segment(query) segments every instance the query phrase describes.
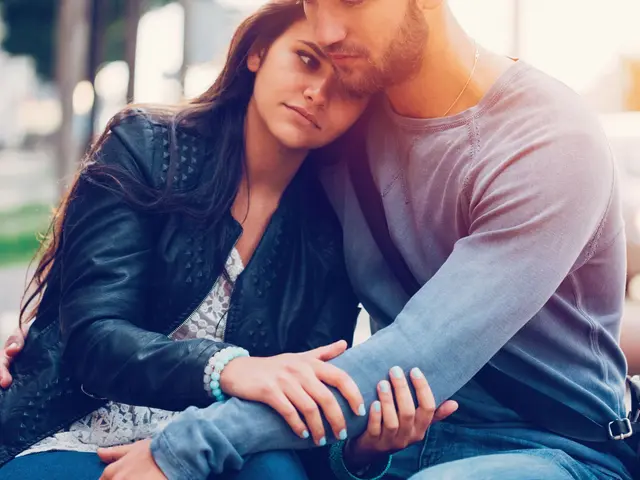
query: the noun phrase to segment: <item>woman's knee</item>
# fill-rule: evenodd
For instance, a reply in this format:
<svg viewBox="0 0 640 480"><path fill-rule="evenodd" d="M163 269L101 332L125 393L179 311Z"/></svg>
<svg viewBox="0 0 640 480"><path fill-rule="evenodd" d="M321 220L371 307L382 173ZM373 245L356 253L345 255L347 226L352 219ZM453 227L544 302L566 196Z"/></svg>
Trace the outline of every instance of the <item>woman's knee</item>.
<svg viewBox="0 0 640 480"><path fill-rule="evenodd" d="M273 451L256 454L247 459L244 466L241 471L233 476L232 480L308 480L303 465L295 452L291 451Z"/></svg>

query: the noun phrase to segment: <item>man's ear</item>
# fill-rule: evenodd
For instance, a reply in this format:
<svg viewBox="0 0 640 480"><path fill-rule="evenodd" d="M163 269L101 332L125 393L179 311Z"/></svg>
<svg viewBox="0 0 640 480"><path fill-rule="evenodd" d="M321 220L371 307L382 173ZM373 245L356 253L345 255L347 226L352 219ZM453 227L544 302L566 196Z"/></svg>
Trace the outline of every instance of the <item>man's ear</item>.
<svg viewBox="0 0 640 480"><path fill-rule="evenodd" d="M247 67L251 72L256 73L259 69L261 65L262 61L262 52L256 51L252 51L247 58Z"/></svg>

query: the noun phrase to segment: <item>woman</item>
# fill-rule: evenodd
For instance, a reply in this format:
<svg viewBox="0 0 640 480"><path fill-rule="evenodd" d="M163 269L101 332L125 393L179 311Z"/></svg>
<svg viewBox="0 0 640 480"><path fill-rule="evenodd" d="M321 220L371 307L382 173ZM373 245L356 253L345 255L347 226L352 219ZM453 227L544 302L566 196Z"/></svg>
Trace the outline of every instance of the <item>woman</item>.
<svg viewBox="0 0 640 480"><path fill-rule="evenodd" d="M22 324L33 322L26 346L14 365L13 386L0 394L0 464L19 456L0 469L0 478L39 476L38 467L53 479L56 471L73 478L96 478L103 469L92 452L98 447L126 443L152 436L178 412L189 406L203 406L231 395L266 403L283 415L296 433L322 447L327 442L320 411L327 416L334 435L345 440L344 418L327 385L336 386L360 416L366 413L360 393L348 376L325 362L341 353L352 336L358 309L343 265L340 227L314 175L314 164L302 164L310 151L331 143L352 125L365 107L366 99L350 97L335 79L331 66L316 47L301 6L294 1L269 5L243 23L234 37L225 68L211 89L187 106L171 112L155 109L130 108L114 118L90 153L56 215L49 240L33 280L34 290L22 311ZM347 463L362 466L362 459L400 444L381 439L379 404L372 406L372 434L361 437L347 451ZM272 469L273 478L305 478L293 454L276 454L280 467ZM385 410L394 410L383 421L396 420L392 397L385 396ZM426 382L416 382L419 395L429 394ZM259 471L269 459L254 459ZM242 478L253 476L250 461ZM393 388L408 388L404 380Z"/></svg>

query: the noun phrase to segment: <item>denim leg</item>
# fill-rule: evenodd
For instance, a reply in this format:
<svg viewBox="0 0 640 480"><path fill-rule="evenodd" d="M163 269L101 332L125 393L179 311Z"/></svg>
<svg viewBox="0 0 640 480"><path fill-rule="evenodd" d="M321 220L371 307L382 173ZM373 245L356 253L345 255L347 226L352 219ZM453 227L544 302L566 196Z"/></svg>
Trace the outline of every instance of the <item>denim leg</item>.
<svg viewBox="0 0 640 480"><path fill-rule="evenodd" d="M273 451L254 455L248 458L240 472L236 472L223 476L224 480L307 480L307 476L300 460L295 452L291 451Z"/></svg>
<svg viewBox="0 0 640 480"><path fill-rule="evenodd" d="M35 453L13 459L0 469L0 480L39 480L43 479L52 480L98 480L106 466L100 460L96 454L92 453L57 451Z"/></svg>
<svg viewBox="0 0 640 480"><path fill-rule="evenodd" d="M410 477L415 473L420 470L420 461L424 445L422 441L396 453L392 457L392 461L388 471L384 478L386 480L404 480Z"/></svg>
<svg viewBox="0 0 640 480"><path fill-rule="evenodd" d="M413 476L410 480L462 480L466 479L481 480L595 480L606 478L596 474L594 470L568 456L564 452L548 449L535 450L479 456L441 464L427 469Z"/></svg>
<svg viewBox="0 0 640 480"><path fill-rule="evenodd" d="M550 463L562 468L573 476L557 478L618 479L631 480L631 476L622 463L613 453L606 453L595 450L572 440L544 431L512 426L499 428L493 425L468 427L445 422L441 422L432 426L428 431L419 470L429 472L440 465L454 465L466 461L482 462L482 458L506 454L523 454L527 456L527 462L542 463ZM520 475L526 475L525 469L519 469ZM493 468L491 461L486 468ZM461 478L484 478L475 476ZM490 475L485 478L495 478Z"/></svg>

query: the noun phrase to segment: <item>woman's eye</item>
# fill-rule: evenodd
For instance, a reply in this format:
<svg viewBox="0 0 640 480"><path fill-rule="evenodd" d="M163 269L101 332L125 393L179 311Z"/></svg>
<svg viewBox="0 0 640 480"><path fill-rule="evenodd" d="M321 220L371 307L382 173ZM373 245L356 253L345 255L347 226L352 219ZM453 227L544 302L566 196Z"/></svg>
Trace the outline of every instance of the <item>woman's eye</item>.
<svg viewBox="0 0 640 480"><path fill-rule="evenodd" d="M314 57L306 53L306 52L301 51L297 53L301 61L308 67L313 69L318 68L319 64L318 60Z"/></svg>

